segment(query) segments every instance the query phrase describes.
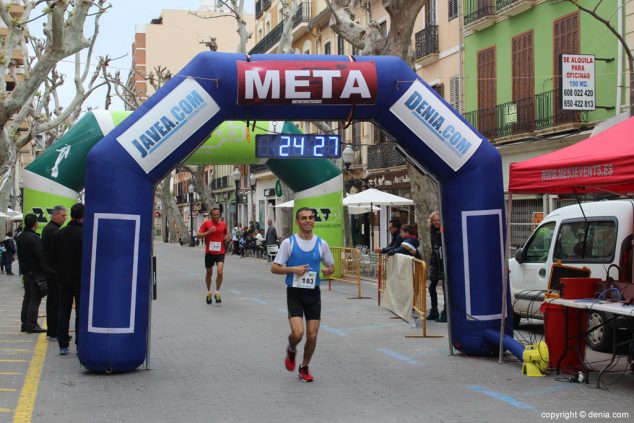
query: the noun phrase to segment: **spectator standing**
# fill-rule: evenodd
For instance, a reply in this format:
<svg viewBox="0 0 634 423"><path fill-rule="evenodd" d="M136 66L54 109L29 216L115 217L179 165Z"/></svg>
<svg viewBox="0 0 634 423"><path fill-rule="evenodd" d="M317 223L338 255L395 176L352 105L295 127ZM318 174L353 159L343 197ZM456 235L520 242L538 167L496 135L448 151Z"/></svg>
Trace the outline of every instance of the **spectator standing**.
<svg viewBox="0 0 634 423"><path fill-rule="evenodd" d="M264 234L264 230L260 229L257 233L255 237L255 242L256 248L255 253L256 257L263 257L264 245L266 241Z"/></svg>
<svg viewBox="0 0 634 423"><path fill-rule="evenodd" d="M444 280L444 270L443 257L442 236L441 221L439 212L435 211L430 216L428 222L430 230L430 234L432 251L430 263L430 271L429 276L430 280L429 291L432 308L430 310L426 320L435 320L442 323L447 322L446 311L446 299L445 290L443 287L443 292L445 303L443 310L439 315L437 305L438 305L437 296L437 285L439 280Z"/></svg>
<svg viewBox="0 0 634 423"><path fill-rule="evenodd" d="M54 269L55 267L54 257L55 253L54 248L54 239L61 227L67 219L67 211L65 207L58 205L53 208L50 222L42 229L42 238L44 263L47 268ZM58 284L56 275L54 273L47 279L48 289L48 293L46 303L47 329L47 338L52 341L57 341L57 325L59 310L59 305Z"/></svg>
<svg viewBox="0 0 634 423"><path fill-rule="evenodd" d="M38 311L41 300L36 280L46 276L53 276L55 271L45 266L43 258L43 249L42 242L36 231L38 224L38 220L35 214L29 213L24 218L25 229L19 235L17 239L17 252L21 271L23 274L24 296L21 311L21 332L36 333L47 332L37 323Z"/></svg>
<svg viewBox="0 0 634 423"><path fill-rule="evenodd" d="M240 253L240 240L242 236L242 229L240 223L236 223L238 224L232 229L231 234L231 239L233 243L233 255L239 255Z"/></svg>
<svg viewBox="0 0 634 423"><path fill-rule="evenodd" d="M417 237L413 234L413 228L409 225L402 225L400 234L402 239L401 244L396 248L391 249L386 253L389 255L399 254L403 254L413 256L418 259L423 259L418 249L419 247L419 241Z"/></svg>
<svg viewBox="0 0 634 423"><path fill-rule="evenodd" d="M267 229L265 237L265 244L266 246L273 245L278 245L278 239L276 231L276 229L273 225L272 219L268 219L267 222Z"/></svg>
<svg viewBox="0 0 634 423"><path fill-rule="evenodd" d="M14 256L16 252L16 246L13 238L13 234L10 230L6 235L6 238L3 243L6 251L3 264L7 275L15 275L12 271L12 263L14 259Z"/></svg>
<svg viewBox="0 0 634 423"><path fill-rule="evenodd" d="M79 329L81 274L84 204L79 203L72 206L70 212L71 220L67 226L59 230L54 240L54 253L55 269L57 273L59 298L58 325L57 337L61 355L67 355L69 351L69 325L73 302L75 303L75 344L78 345Z"/></svg>

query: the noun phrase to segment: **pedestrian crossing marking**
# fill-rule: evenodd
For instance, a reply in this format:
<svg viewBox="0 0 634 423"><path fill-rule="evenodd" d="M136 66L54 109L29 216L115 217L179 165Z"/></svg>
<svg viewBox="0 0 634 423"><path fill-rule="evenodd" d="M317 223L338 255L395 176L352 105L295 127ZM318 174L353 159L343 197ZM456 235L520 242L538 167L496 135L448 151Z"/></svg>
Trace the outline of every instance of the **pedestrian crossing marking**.
<svg viewBox="0 0 634 423"><path fill-rule="evenodd" d="M0 392L14 392L18 390L14 388L0 388Z"/></svg>
<svg viewBox="0 0 634 423"><path fill-rule="evenodd" d="M0 363L23 363L28 362L27 360L15 359L0 359Z"/></svg>

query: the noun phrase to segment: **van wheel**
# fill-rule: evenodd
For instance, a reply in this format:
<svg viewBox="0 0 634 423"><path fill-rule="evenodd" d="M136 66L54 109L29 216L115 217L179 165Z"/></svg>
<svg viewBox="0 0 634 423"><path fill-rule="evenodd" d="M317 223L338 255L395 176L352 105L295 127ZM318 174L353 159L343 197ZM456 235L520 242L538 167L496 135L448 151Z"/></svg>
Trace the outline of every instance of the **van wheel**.
<svg viewBox="0 0 634 423"><path fill-rule="evenodd" d="M598 328L587 334L586 341L587 343L593 350L601 352L610 352L612 348L612 339L613 335L612 324L615 322L603 323L610 318L608 315L602 312L592 311L588 315L588 330L594 327Z"/></svg>
<svg viewBox="0 0 634 423"><path fill-rule="evenodd" d="M520 324L521 318L521 316L517 313L513 312L513 316L512 314L513 320L513 327L514 329L518 329Z"/></svg>

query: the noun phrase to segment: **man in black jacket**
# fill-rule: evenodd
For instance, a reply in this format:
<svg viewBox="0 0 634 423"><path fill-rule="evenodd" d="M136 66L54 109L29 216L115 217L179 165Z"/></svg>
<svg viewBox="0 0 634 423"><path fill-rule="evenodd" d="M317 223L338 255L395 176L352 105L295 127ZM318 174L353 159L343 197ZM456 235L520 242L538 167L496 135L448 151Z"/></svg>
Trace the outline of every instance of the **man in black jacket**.
<svg viewBox="0 0 634 423"><path fill-rule="evenodd" d="M51 219L47 225L42 229L42 237L44 261L46 267L51 268L55 268L54 255L54 239L57 233L66 220L67 216L67 211L65 207L61 206L55 206L52 211L51 215ZM57 336L58 307L59 307L58 284L56 276L52 276L47 279L48 287L48 294L46 304L47 326L47 339L55 341Z"/></svg>
<svg viewBox="0 0 634 423"><path fill-rule="evenodd" d="M35 231L37 228L38 220L36 215L29 213L24 217L25 229L17 236L18 257L21 270L23 274L23 282L25 291L21 311L21 331L29 333L39 333L47 331L40 327L37 321L38 311L40 305L41 299L38 292L37 279L45 275L50 276L54 275L53 271L44 265L42 242L39 236Z"/></svg>
<svg viewBox="0 0 634 423"><path fill-rule="evenodd" d="M55 237L54 244L54 258L57 274L59 298L58 331L57 336L60 349L60 355L67 355L69 351L69 324L73 301L75 302L75 344L78 345L79 326L81 274L84 205L79 203L72 206L70 211L71 219L68 225L60 230Z"/></svg>
<svg viewBox="0 0 634 423"><path fill-rule="evenodd" d="M374 253L381 253L385 254L390 252L391 250L399 248L403 240L403 239L400 233L401 229L401 222L397 219L389 220L388 229L392 236L391 242L387 247L383 248L378 247L374 248Z"/></svg>
<svg viewBox="0 0 634 423"><path fill-rule="evenodd" d="M267 222L267 229L265 237L265 244L266 246L271 245L277 245L277 236L276 229L273 225L272 219L268 219Z"/></svg>

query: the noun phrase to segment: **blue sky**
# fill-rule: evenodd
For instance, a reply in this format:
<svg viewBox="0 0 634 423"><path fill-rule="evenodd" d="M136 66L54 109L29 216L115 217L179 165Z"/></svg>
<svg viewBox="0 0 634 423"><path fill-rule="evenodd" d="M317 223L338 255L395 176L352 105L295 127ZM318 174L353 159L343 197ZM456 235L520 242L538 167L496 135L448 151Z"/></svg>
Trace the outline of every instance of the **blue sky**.
<svg viewBox="0 0 634 423"><path fill-rule="evenodd" d="M149 23L153 19L159 17L162 9L197 10L201 0L108 0L112 6L102 17L100 23L100 30L95 47L92 64L96 63L99 56L107 55L112 58L126 56L118 60L111 62L111 71L120 70L122 77L127 77L131 63L131 46L137 25ZM71 83L74 75L73 58L64 59L64 63L60 65L60 70L66 74L66 86L61 92L61 98L69 103L75 93ZM89 106L104 109L104 91L100 91L93 94L83 105L84 110ZM254 12L254 0L245 0L245 8L247 12ZM123 110L123 104L117 99L113 98L112 110ZM92 24L86 24L86 35L92 34Z"/></svg>

